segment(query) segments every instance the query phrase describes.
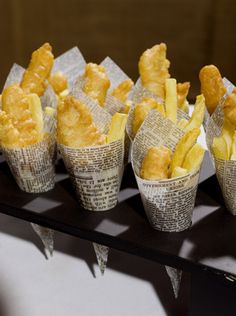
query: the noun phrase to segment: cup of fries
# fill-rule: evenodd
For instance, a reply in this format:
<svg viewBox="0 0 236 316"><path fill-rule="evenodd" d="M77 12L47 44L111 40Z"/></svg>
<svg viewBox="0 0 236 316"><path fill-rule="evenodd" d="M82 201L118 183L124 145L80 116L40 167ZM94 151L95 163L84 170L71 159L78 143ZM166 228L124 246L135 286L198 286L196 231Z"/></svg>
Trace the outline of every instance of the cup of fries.
<svg viewBox="0 0 236 316"><path fill-rule="evenodd" d="M235 181L236 171L236 91L234 86L227 79L223 79L225 94L219 99L219 103L208 121L208 125L206 131L206 139L208 148L211 153L214 162L217 178L222 191L222 192L227 209L234 215L236 215L236 185ZM213 93L212 97L218 98Z"/></svg>
<svg viewBox="0 0 236 316"><path fill-rule="evenodd" d="M134 139L131 154L132 164L145 210L150 223L153 228L163 231L172 232L182 231L191 226L192 213L194 206L199 177L199 173L205 150L200 145L196 143L200 132L200 127L203 121L205 105L203 94L197 97L196 103L191 117L182 116L182 111L178 109L177 100L177 87L175 79L171 78L165 80L165 102L149 112L144 121L139 128Z"/></svg>

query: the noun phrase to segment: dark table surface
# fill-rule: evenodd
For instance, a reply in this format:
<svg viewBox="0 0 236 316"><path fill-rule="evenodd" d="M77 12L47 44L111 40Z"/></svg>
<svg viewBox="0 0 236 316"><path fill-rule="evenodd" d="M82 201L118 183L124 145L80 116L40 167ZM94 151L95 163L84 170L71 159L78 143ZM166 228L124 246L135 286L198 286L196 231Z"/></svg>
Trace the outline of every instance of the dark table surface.
<svg viewBox="0 0 236 316"><path fill-rule="evenodd" d="M47 193L39 194L31 194L21 191L16 184L5 161L0 162L0 212L31 222L39 224L56 230L146 258L167 265L191 272L200 271L211 273L231 284L235 285L236 267L236 218L225 209L222 197L208 154L206 154L201 172L201 182L198 189L195 208L193 214L193 224L191 228L183 232L173 233L159 232L150 227L145 214L130 164L126 168L119 197L119 202L115 208L109 211L101 212L86 211L81 208L77 201L67 174L62 163L57 165L57 182L55 188Z"/></svg>

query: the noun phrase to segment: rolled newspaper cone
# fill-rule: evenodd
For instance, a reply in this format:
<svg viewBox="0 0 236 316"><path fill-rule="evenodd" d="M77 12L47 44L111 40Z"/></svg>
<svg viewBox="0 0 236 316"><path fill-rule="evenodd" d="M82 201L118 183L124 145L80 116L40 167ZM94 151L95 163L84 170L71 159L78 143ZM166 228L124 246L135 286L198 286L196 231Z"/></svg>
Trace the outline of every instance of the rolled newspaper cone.
<svg viewBox="0 0 236 316"><path fill-rule="evenodd" d="M79 148L77 149L68 147L60 144L59 147L62 157L75 189L79 201L83 208L93 211L103 211L111 209L116 205L122 177L123 173L124 145L124 140L118 140L105 145L90 147Z"/></svg>
<svg viewBox="0 0 236 316"><path fill-rule="evenodd" d="M220 101L220 102L216 109L208 120L208 124L206 128L206 141L208 149L211 154L212 159L214 164L217 178L222 192L226 207L233 215L236 215L236 184L235 180L236 176L236 160L225 160L214 157L212 150L212 146L214 138L221 136L224 120L223 105L227 97L231 93L235 86L228 80L224 77L223 81L227 91Z"/></svg>
<svg viewBox="0 0 236 316"><path fill-rule="evenodd" d="M55 174L53 156L52 144L47 138L45 140L30 146L23 148L17 148L11 149L2 147L3 154L8 164L15 179L21 190L31 193L38 193L45 192L50 190L54 187L55 181Z"/></svg>
<svg viewBox="0 0 236 316"><path fill-rule="evenodd" d="M146 214L151 225L155 229L168 232L177 232L182 231L190 227L192 222L192 214L195 202L196 195L199 177L200 168L194 172L177 178L153 181L141 179L139 175L142 161L148 149L153 146L165 145L173 151L180 138L183 136L184 132L180 129L171 121L162 117L156 110L152 110L147 117L138 132L134 140L131 153L131 161Z"/></svg>

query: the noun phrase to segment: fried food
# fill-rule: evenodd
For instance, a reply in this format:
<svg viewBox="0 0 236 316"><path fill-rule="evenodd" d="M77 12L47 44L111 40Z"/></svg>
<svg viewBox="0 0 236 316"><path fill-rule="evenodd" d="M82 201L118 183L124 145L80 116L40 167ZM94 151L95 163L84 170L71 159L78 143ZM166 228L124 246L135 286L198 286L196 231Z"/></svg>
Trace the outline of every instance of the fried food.
<svg viewBox="0 0 236 316"><path fill-rule="evenodd" d="M235 129L233 125L231 124L229 120L225 119L224 120L224 125L223 123L222 133L221 135L224 139L226 143L227 147L227 159L230 159L232 146L233 138Z"/></svg>
<svg viewBox="0 0 236 316"><path fill-rule="evenodd" d="M25 93L37 93L40 97L44 93L46 86L45 80L49 77L53 64L54 58L50 44L46 43L40 47L40 48L33 52L30 63L29 63L28 67L24 73L22 80L20 84L21 88L23 89Z"/></svg>
<svg viewBox="0 0 236 316"><path fill-rule="evenodd" d="M186 155L182 167L189 172L197 170L200 166L203 160L205 152L205 149L199 144L195 144L189 151Z"/></svg>
<svg viewBox="0 0 236 316"><path fill-rule="evenodd" d="M220 159L224 160L228 160L229 159L228 154L227 145L225 139L221 136L219 137L215 137L213 140L212 147L211 147L214 157Z"/></svg>
<svg viewBox="0 0 236 316"><path fill-rule="evenodd" d="M165 95L165 80L171 76L168 71L170 64L169 60L166 57L166 52L167 48L166 44L162 43L154 46L150 49L148 49L141 55L138 66L139 66L139 71L143 87L144 87L159 97L164 99Z"/></svg>
<svg viewBox="0 0 236 316"><path fill-rule="evenodd" d="M129 94L132 88L134 83L133 82L131 79L127 79L122 82L112 91L111 95L119 100L120 102L125 103L126 103Z"/></svg>
<svg viewBox="0 0 236 316"><path fill-rule="evenodd" d="M164 179L168 178L168 173L171 160L171 150L164 146L157 146L155 147L151 147L146 154L142 162L142 164L140 172L140 177L144 179L151 180L157 180Z"/></svg>
<svg viewBox="0 0 236 316"><path fill-rule="evenodd" d="M200 130L199 128L195 128L185 133L181 139L179 141L176 146L172 159L170 169L172 175L173 170L174 172L175 167L182 167L184 160L186 156L189 151L193 146L196 142L198 137L200 134Z"/></svg>
<svg viewBox="0 0 236 316"><path fill-rule="evenodd" d="M121 113L128 114L130 110L132 105L132 101L128 100L128 102L127 100L124 107L121 111Z"/></svg>
<svg viewBox="0 0 236 316"><path fill-rule="evenodd" d="M197 127L199 129L202 124L204 119L205 107L205 99L203 95L202 94L197 96L196 101L192 115L188 123L185 127L184 129L186 132L191 130L192 129Z"/></svg>
<svg viewBox="0 0 236 316"><path fill-rule="evenodd" d="M171 177L174 178L182 176L185 176L188 172L188 170L181 167L175 167L172 173Z"/></svg>
<svg viewBox="0 0 236 316"><path fill-rule="evenodd" d="M184 130L187 125L189 121L187 119L183 118L181 119L180 119L178 123L177 122L177 126L181 129Z"/></svg>
<svg viewBox="0 0 236 316"><path fill-rule="evenodd" d="M140 103L136 105L135 109L134 110L134 116L132 124L132 132L134 137L148 114L152 109L156 109L158 111L164 116L165 114L165 112L163 104L160 104L156 102L153 98L148 97L144 97Z"/></svg>
<svg viewBox="0 0 236 316"><path fill-rule="evenodd" d="M90 111L86 105L72 96L67 96L59 102L57 114L57 137L59 143L70 147L77 148L91 146L100 145L105 144L106 140L106 135L103 134L98 130L93 121L93 118Z"/></svg>
<svg viewBox="0 0 236 316"><path fill-rule="evenodd" d="M63 72L59 71L58 71L53 74L52 74L48 80L52 87L55 93L59 95L61 93L65 90L68 89L68 84L67 79Z"/></svg>
<svg viewBox="0 0 236 316"><path fill-rule="evenodd" d="M224 116L226 118L236 127L236 94L234 90L233 93L229 95L225 101L223 106Z"/></svg>
<svg viewBox="0 0 236 316"><path fill-rule="evenodd" d="M84 85L83 90L85 94L86 94L99 103L99 105L103 107L104 105L107 92L110 86L110 81L107 75L104 67L96 64L94 63L88 63L85 68L85 72L83 76L84 78Z"/></svg>
<svg viewBox="0 0 236 316"><path fill-rule="evenodd" d="M44 126L43 117L43 113L39 96L36 94L28 94L27 97L29 104L29 111L30 109L32 119L35 123L35 130L39 133L37 134L41 134L42 139L43 137L43 130Z"/></svg>
<svg viewBox="0 0 236 316"><path fill-rule="evenodd" d="M168 79L166 79L165 84L165 93L166 91L165 101L166 117L173 121L175 124L177 120L177 96L176 79L172 78Z"/></svg>
<svg viewBox="0 0 236 316"><path fill-rule="evenodd" d="M204 96L206 101L206 106L208 110L209 113L212 114L219 103L220 100L226 92L221 75L217 67L213 65L209 65L205 66L200 70L199 77L201 84L201 92Z"/></svg>
<svg viewBox="0 0 236 316"><path fill-rule="evenodd" d="M177 83L177 98L178 108L183 109L181 110L186 111L185 104L186 106L186 100L189 90L190 86L190 82L185 82L183 83Z"/></svg>
<svg viewBox="0 0 236 316"><path fill-rule="evenodd" d="M236 160L236 131L234 131L233 141L232 144L231 155L230 159L232 160Z"/></svg>
<svg viewBox="0 0 236 316"><path fill-rule="evenodd" d="M117 111L112 117L112 118L108 134L107 133L107 138L106 142L109 143L120 139L124 137L125 135L125 130L127 119L127 114L118 113Z"/></svg>

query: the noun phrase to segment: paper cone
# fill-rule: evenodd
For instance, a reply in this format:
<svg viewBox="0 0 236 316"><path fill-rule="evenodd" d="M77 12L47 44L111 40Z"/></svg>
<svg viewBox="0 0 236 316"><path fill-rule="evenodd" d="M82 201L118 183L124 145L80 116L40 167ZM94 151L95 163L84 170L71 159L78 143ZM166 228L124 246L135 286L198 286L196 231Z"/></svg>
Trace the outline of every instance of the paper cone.
<svg viewBox="0 0 236 316"><path fill-rule="evenodd" d="M6 160L17 183L21 189L26 192L33 193L37 193L46 192L50 190L54 187L55 181L55 173L52 154L53 155L53 151L52 146L53 146L48 140L44 140L28 147L22 148L9 149L7 148L2 148L3 153Z"/></svg>
<svg viewBox="0 0 236 316"><path fill-rule="evenodd" d="M102 275L104 275L104 274L106 267L108 259L108 257L109 247L95 243L93 243L93 245L97 260L99 267L100 270Z"/></svg>
<svg viewBox="0 0 236 316"><path fill-rule="evenodd" d="M31 223L33 229L39 237L41 240L45 248L45 253L48 259L47 250L51 257L53 255L54 245L54 230L42 226L36 225L38 224Z"/></svg>
<svg viewBox="0 0 236 316"><path fill-rule="evenodd" d="M86 147L77 149L71 148L61 145L59 145L60 152L77 194L79 201L83 208L94 211L103 211L111 209L116 205L123 172L124 148L124 140L119 140L106 145L90 147Z"/></svg>
<svg viewBox="0 0 236 316"><path fill-rule="evenodd" d="M166 271L170 279L172 286L175 298L179 298L178 297L180 286L182 275L182 270L180 270L167 266L165 266Z"/></svg>

